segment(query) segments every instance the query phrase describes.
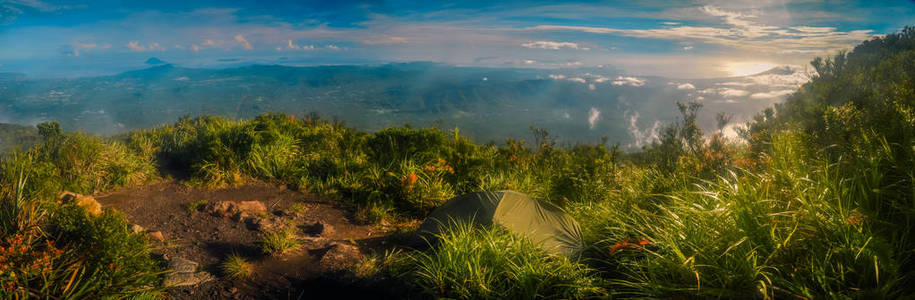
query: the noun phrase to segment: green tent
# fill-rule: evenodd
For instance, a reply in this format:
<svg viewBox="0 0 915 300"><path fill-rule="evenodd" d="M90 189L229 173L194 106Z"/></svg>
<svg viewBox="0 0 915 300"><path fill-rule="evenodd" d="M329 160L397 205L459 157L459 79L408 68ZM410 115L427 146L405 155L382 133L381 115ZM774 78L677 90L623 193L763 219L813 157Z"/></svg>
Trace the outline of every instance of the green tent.
<svg viewBox="0 0 915 300"><path fill-rule="evenodd" d="M434 210L419 228L419 232L426 235L439 233L442 227L455 221L486 225L497 224L516 234L528 238L548 252L568 256L576 255L582 249L583 244L579 226L577 222L560 208L550 203L538 200L521 193L510 191L501 191L497 192L480 192L463 195L451 199L441 206Z"/></svg>

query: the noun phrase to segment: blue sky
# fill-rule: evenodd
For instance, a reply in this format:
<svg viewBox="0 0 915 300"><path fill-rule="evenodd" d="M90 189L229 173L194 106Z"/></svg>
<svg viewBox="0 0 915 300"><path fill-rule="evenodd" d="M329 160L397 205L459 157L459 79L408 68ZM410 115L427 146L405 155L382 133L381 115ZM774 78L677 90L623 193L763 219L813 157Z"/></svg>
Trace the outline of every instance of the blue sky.
<svg viewBox="0 0 915 300"><path fill-rule="evenodd" d="M34 76L76 76L118 72L142 67L150 56L187 67L218 67L241 63L276 63L294 65L343 64L370 64L411 61L426 61L488 67L557 68L612 66L634 75L654 75L685 78L719 77L745 74L782 64L804 65L813 57L831 54L878 35L894 32L906 25L915 25L915 1L675 1L585 1L581 2L503 1L408 2L404 1L124 1L0 0L0 72L22 72Z"/></svg>

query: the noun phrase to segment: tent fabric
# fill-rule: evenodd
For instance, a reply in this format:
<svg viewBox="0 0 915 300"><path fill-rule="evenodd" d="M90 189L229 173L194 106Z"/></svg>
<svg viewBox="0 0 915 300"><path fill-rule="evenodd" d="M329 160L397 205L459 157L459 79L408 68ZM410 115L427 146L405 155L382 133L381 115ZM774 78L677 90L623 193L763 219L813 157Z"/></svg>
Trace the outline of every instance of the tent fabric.
<svg viewBox="0 0 915 300"><path fill-rule="evenodd" d="M451 199L441 206L433 211L419 228L419 232L423 234L439 234L442 228L456 221L485 225L497 224L514 233L528 238L547 252L568 256L576 255L583 247L583 243L579 225L573 218L561 209L553 204L530 197L524 194L512 191L504 191L492 192L487 191L463 195Z"/></svg>

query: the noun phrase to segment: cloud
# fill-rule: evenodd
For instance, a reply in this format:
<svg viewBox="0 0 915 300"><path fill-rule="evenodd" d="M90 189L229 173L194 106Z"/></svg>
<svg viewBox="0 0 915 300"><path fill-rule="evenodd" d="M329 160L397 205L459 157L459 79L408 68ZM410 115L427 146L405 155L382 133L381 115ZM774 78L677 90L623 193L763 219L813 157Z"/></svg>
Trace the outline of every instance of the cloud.
<svg viewBox="0 0 915 300"><path fill-rule="evenodd" d="M690 90L695 89L695 86L690 83L682 83L684 84L679 84L677 87L678 90Z"/></svg>
<svg viewBox="0 0 915 300"><path fill-rule="evenodd" d="M200 49L201 48L197 45L195 44L190 47L190 49L194 52L198 52Z"/></svg>
<svg viewBox="0 0 915 300"><path fill-rule="evenodd" d="M590 48L580 48L579 44L570 42L565 42L543 41L537 41L533 42L524 43L520 46L533 49L538 49L559 50L563 48L576 49L586 50L590 50Z"/></svg>
<svg viewBox="0 0 915 300"><path fill-rule="evenodd" d="M251 44L240 34L236 34L238 35L235 35L234 39L242 45L244 49L248 50L252 50L253 48Z"/></svg>
<svg viewBox="0 0 915 300"><path fill-rule="evenodd" d="M613 85L621 86L623 85L638 86L642 86L646 83L643 79L635 78L637 77L632 77L618 76L615 80L610 83Z"/></svg>
<svg viewBox="0 0 915 300"><path fill-rule="evenodd" d="M361 43L368 45L386 45L403 44L408 42L407 38L403 37L394 36L382 39L370 39L362 40Z"/></svg>
<svg viewBox="0 0 915 300"><path fill-rule="evenodd" d="M589 111L588 121L590 130L591 129L595 129L598 121L600 120L600 110L597 109L593 107L591 107Z"/></svg>
<svg viewBox="0 0 915 300"><path fill-rule="evenodd" d="M567 80L574 82L581 83L583 84L586 83L586 80L582 78L576 77L572 77L574 78L568 78Z"/></svg>
<svg viewBox="0 0 915 300"><path fill-rule="evenodd" d="M683 41L697 41L749 51L768 53L802 54L807 55L827 54L831 51L850 47L877 35L870 30L837 31L835 27L823 27L803 26L783 27L763 24L758 21L758 15L724 10L714 6L703 6L697 11L708 16L721 19L723 23L721 27L684 25L680 24L666 24L662 27L650 29L627 29L607 27L556 25L540 25L527 28L536 31L574 31L597 34L610 34L631 37Z"/></svg>
<svg viewBox="0 0 915 300"><path fill-rule="evenodd" d="M200 45L205 46L215 46L216 44L215 42L209 39L207 39Z"/></svg>
<svg viewBox="0 0 915 300"><path fill-rule="evenodd" d="M692 46L685 46L681 48L683 49L681 50L688 51L694 49L694 47Z"/></svg>
<svg viewBox="0 0 915 300"><path fill-rule="evenodd" d="M341 49L338 46L331 44L324 47L330 50L337 51Z"/></svg>
<svg viewBox="0 0 915 300"><path fill-rule="evenodd" d="M567 78L565 77L567 76L560 74L550 74L549 77L550 78L555 80L559 80Z"/></svg>
<svg viewBox="0 0 915 300"><path fill-rule="evenodd" d="M140 52L145 51L147 51L147 48L143 46L140 45L139 42L135 41L129 41L127 45L126 46L132 51Z"/></svg>
<svg viewBox="0 0 915 300"><path fill-rule="evenodd" d="M656 120L652 125L652 126L643 130L639 128L637 121L640 117L639 111L636 111L631 114L627 111L623 116L628 116L629 120L628 129L633 138L636 147L640 148L659 140L659 134L661 126L661 122Z"/></svg>
<svg viewBox="0 0 915 300"><path fill-rule="evenodd" d="M732 89L728 88L723 88L718 90L718 94L719 94L726 97L740 97L745 96L749 94L749 92L745 90Z"/></svg>
<svg viewBox="0 0 915 300"><path fill-rule="evenodd" d="M796 90L791 89L787 89L785 90L778 90L762 93L755 93L751 95L750 94L750 98L755 99L766 99L780 97L784 96L789 95L795 92Z"/></svg>

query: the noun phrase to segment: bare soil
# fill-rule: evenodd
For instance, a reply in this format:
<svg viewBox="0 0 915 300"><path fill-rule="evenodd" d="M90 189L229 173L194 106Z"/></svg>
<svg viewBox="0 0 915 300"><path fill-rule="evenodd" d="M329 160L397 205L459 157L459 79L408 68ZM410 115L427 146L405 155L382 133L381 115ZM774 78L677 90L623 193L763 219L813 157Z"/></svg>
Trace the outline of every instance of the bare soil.
<svg viewBox="0 0 915 300"><path fill-rule="evenodd" d="M170 258L179 257L198 262L203 269L216 276L218 280L194 286L169 288L167 295L173 299L307 299L331 297L344 299L353 298L403 298L402 290L374 279L364 279L353 276L352 263L359 258L348 257L343 259L323 256L329 251L328 245L335 242L358 246L362 253L377 251L390 246L385 237L388 230L377 225L362 225L354 223L346 210L316 196L281 188L261 182L251 182L241 186L221 189L192 188L170 180L152 184L125 188L94 196L106 208L114 208L124 213L132 224L140 225L148 231L161 231L166 239L162 242L151 240L152 252L164 261ZM245 222L211 215L203 211L188 210L188 204L201 200L211 203L217 201L261 201L267 208L267 214L295 223L296 232L302 237L301 247L280 256L267 256L261 253L258 243L264 234ZM251 279L237 280L225 279L218 265L230 254L238 254L253 262L255 274ZM309 225L320 221L333 227L332 232L316 237L309 237ZM296 214L291 208L295 203L306 208Z"/></svg>

